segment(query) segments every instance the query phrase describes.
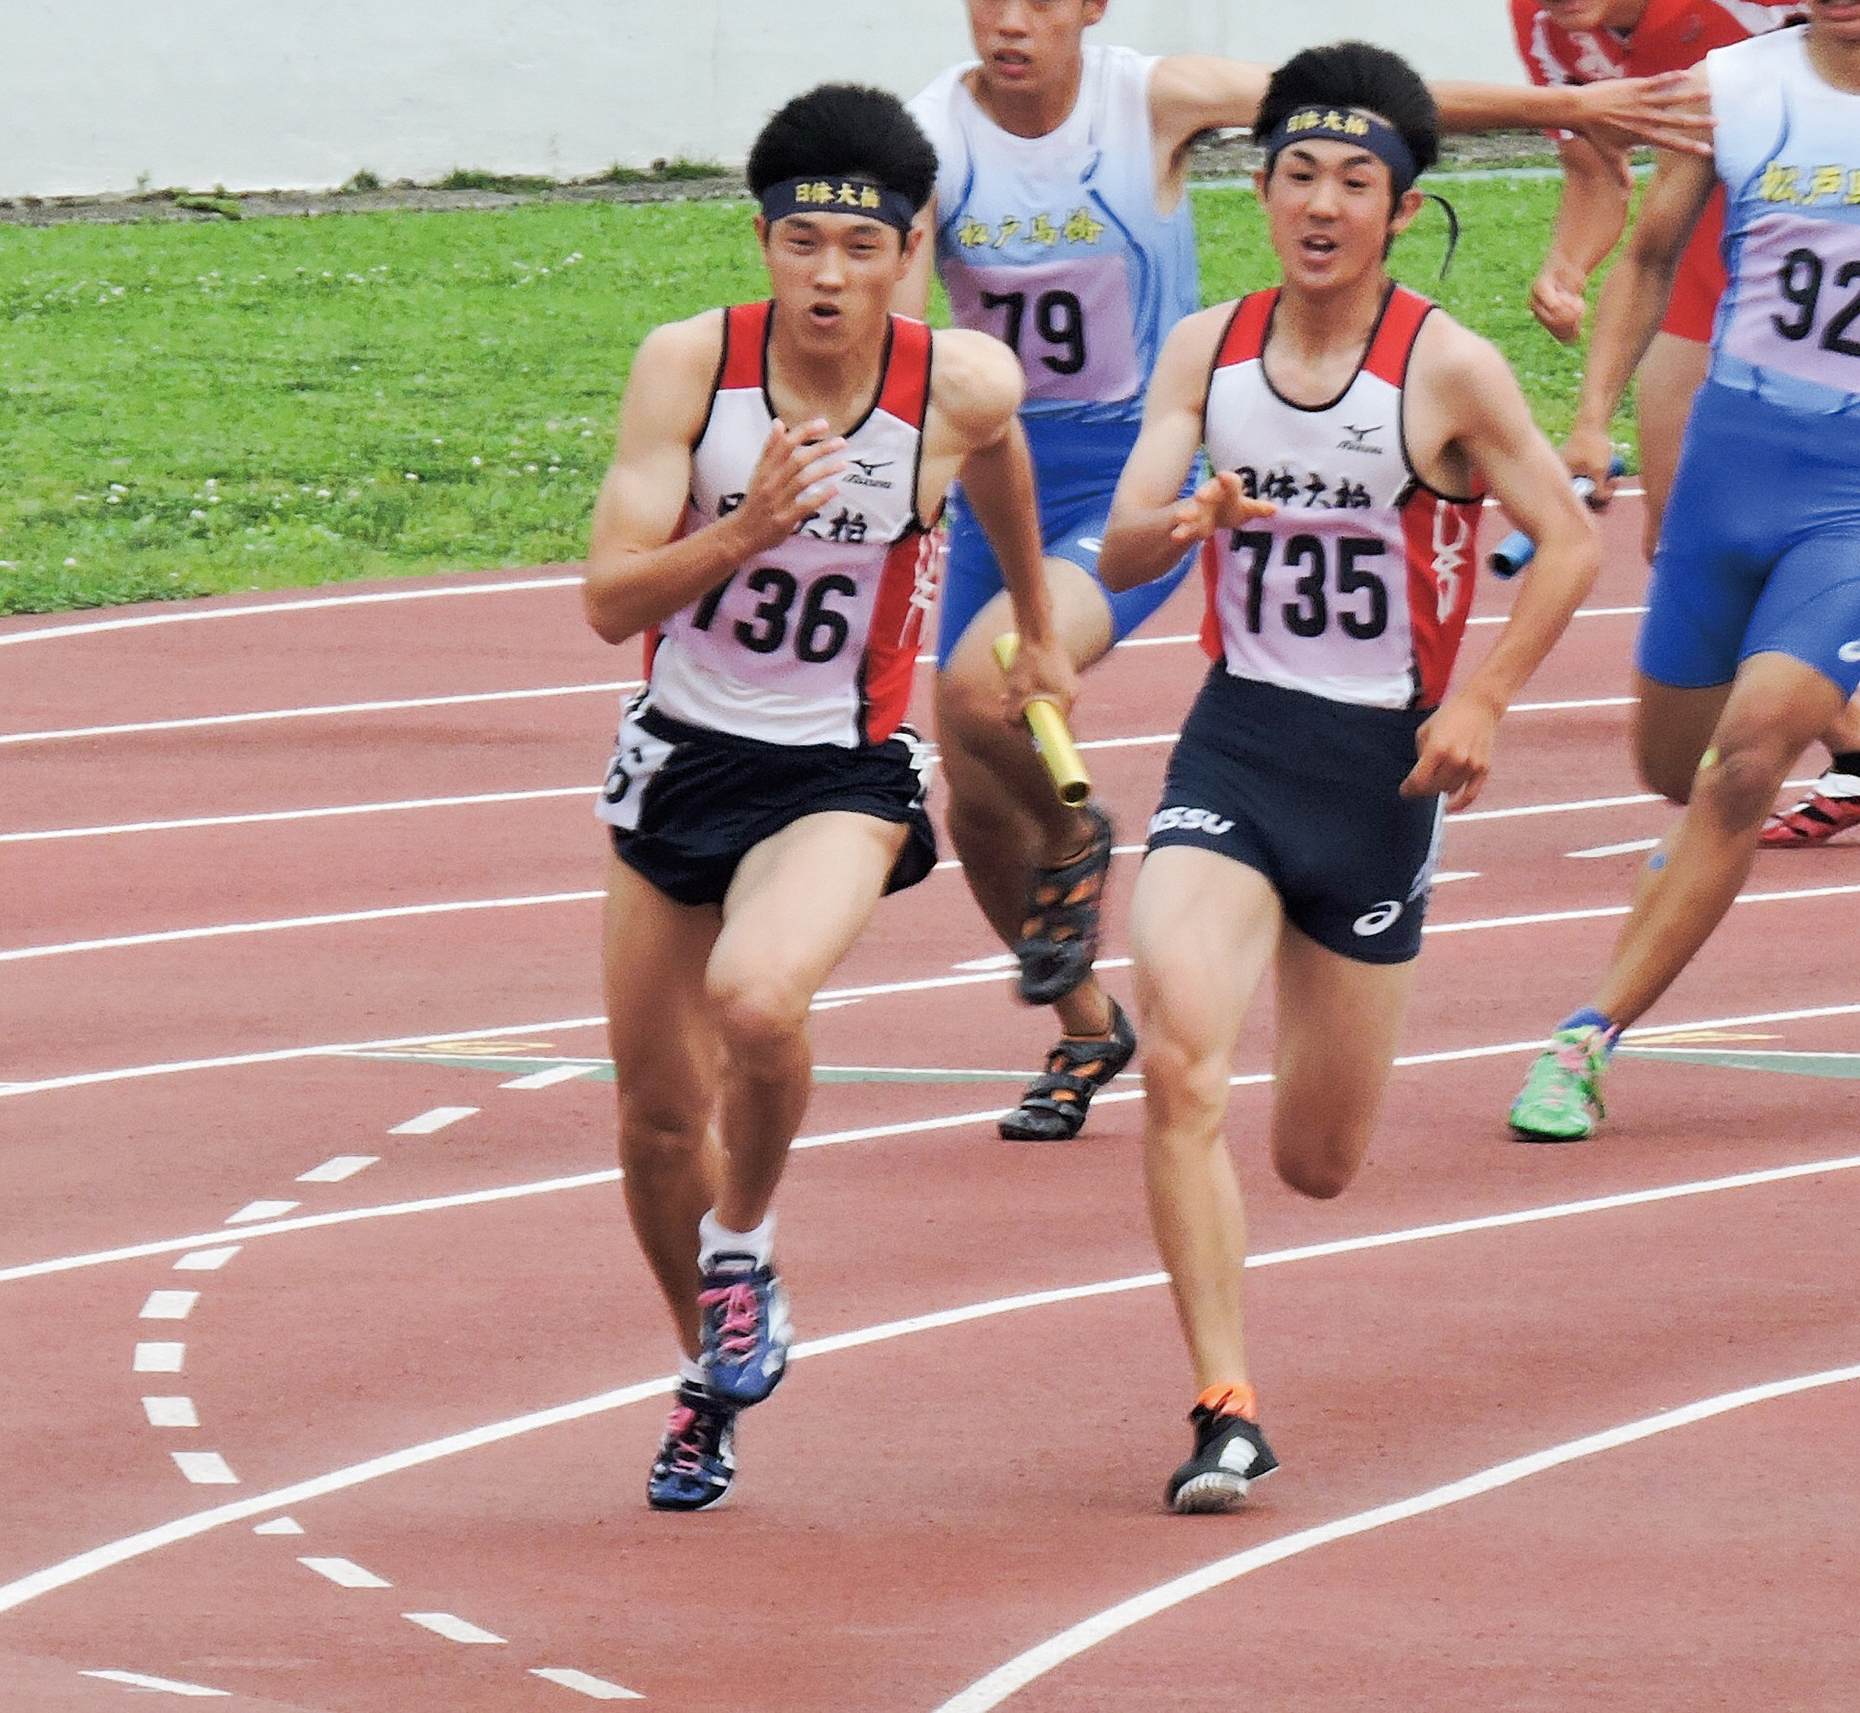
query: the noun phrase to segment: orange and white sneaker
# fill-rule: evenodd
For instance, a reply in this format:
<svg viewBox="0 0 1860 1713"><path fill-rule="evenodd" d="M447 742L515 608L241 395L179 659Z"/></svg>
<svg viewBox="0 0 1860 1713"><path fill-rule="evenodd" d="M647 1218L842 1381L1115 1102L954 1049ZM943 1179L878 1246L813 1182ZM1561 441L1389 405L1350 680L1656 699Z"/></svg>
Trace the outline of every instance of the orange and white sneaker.
<svg viewBox="0 0 1860 1713"><path fill-rule="evenodd" d="M1805 797L1791 809L1772 816L1759 837L1763 849L1809 848L1826 844L1840 833L1860 825L1860 777L1830 769L1817 779Z"/></svg>

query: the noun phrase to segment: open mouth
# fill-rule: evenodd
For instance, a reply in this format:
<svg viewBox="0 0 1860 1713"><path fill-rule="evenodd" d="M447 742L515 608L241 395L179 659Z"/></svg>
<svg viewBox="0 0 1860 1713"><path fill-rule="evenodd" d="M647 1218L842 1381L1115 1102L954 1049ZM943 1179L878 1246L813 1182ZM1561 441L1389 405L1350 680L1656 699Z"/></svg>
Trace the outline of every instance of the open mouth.
<svg viewBox="0 0 1860 1713"><path fill-rule="evenodd" d="M1026 53L1016 50L999 50L991 56L991 62L999 74L1006 78L1020 81L1032 73L1033 62Z"/></svg>
<svg viewBox="0 0 1860 1713"><path fill-rule="evenodd" d="M1316 259L1326 259L1335 254L1339 247L1334 238L1321 234L1309 234L1300 240L1299 247L1302 253Z"/></svg>
<svg viewBox="0 0 1860 1713"><path fill-rule="evenodd" d="M830 303L815 303L809 307L807 313L809 320L819 327L831 327L836 325L841 316L841 311L838 306Z"/></svg>

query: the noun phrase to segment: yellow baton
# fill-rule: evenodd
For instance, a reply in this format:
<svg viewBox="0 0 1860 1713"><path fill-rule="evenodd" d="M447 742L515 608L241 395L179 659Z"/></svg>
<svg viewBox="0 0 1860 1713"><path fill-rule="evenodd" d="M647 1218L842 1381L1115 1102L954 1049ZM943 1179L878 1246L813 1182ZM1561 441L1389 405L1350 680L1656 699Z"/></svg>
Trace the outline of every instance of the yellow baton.
<svg viewBox="0 0 1860 1713"><path fill-rule="evenodd" d="M1060 800L1070 807L1081 807L1092 795L1091 780L1061 712L1049 699L1037 698L1030 701L1023 713L1038 752ZM995 639L994 654L1004 674L1010 671L1018 651L1018 635L1010 632Z"/></svg>

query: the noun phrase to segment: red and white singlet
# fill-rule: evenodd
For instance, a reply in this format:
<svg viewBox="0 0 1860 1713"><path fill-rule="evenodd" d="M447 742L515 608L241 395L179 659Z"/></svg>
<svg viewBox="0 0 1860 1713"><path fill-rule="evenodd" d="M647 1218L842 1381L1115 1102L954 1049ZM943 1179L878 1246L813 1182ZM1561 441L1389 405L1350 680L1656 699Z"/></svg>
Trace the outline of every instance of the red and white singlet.
<svg viewBox="0 0 1860 1713"><path fill-rule="evenodd" d="M1208 600L1201 640L1229 673L1360 706L1428 709L1443 700L1474 592L1481 496L1449 497L1430 489L1410 467L1403 431L1402 387L1416 337L1433 303L1400 286L1392 288L1358 371L1340 397L1309 409L1281 399L1266 376L1263 355L1279 293L1274 287L1238 302L1214 361L1204 413L1204 441L1214 469L1239 473L1249 493L1279 505L1276 515L1212 537L1202 550Z"/></svg>
<svg viewBox="0 0 1860 1713"><path fill-rule="evenodd" d="M892 316L876 404L848 435L837 495L779 545L755 556L710 592L666 619L647 636L648 683L643 705L686 723L786 745L829 744L850 748L886 741L905 714L924 615L935 603L935 563L928 523L915 512L922 437L930 393L931 333L923 323ZM740 504L775 417L766 386L767 347L774 305L765 302L726 309L723 349L711 407L693 451L692 481L681 536L726 515Z"/></svg>

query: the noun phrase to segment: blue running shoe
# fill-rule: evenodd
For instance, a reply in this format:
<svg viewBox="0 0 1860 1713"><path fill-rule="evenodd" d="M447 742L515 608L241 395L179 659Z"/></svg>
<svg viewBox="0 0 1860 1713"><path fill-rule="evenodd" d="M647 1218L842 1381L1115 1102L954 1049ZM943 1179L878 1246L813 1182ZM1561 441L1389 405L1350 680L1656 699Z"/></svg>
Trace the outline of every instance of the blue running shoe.
<svg viewBox="0 0 1860 1713"><path fill-rule="evenodd" d="M650 1508L694 1512L718 1504L730 1493L735 1474L734 1429L736 1411L703 1388L686 1382L679 1385L661 1446L649 1473L647 1495Z"/></svg>
<svg viewBox="0 0 1860 1713"><path fill-rule="evenodd" d="M714 1256L703 1274L698 1302L701 1310L700 1355L711 1392L722 1401L739 1409L767 1399L783 1376L792 1334L785 1290L771 1266L757 1264L752 1255L726 1254Z"/></svg>

